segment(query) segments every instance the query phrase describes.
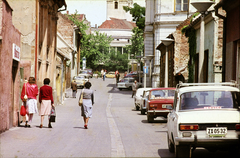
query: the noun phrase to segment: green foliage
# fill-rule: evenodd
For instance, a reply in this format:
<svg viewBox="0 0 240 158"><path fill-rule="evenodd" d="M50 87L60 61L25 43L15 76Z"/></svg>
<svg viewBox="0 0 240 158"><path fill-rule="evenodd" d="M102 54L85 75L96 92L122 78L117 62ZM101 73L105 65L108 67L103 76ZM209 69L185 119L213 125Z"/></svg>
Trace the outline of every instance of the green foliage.
<svg viewBox="0 0 240 158"><path fill-rule="evenodd" d="M194 65L196 64L194 64L196 60L196 30L192 28L191 28L187 30L186 29L185 36L188 37L189 49L189 53L190 59L188 64L189 76L188 82L191 83L195 82L194 81Z"/></svg>
<svg viewBox="0 0 240 158"><path fill-rule="evenodd" d="M201 13L197 12L193 14L190 21L191 23L193 19L194 18L200 14Z"/></svg>
<svg viewBox="0 0 240 158"><path fill-rule="evenodd" d="M94 69L96 69L99 65L101 63L106 63L106 62L108 55L110 44L113 39L111 37L107 37L107 35L106 34L102 34L96 31L94 34L86 34L86 29L87 31L88 27L84 22L84 21L79 21L77 12L76 10L75 14L69 16L69 19L74 22L75 25L79 28L80 40L81 62L83 57L86 57L86 65L91 68Z"/></svg>
<svg viewBox="0 0 240 158"><path fill-rule="evenodd" d="M145 7L142 7L136 3L134 3L133 6L133 8L127 6L123 6L123 8L126 12L130 11L131 16L132 14L133 20L134 22L135 20L137 27L138 25L138 28L142 30L143 31L144 31L145 23Z"/></svg>
<svg viewBox="0 0 240 158"><path fill-rule="evenodd" d="M125 54L121 54L121 52L117 52L113 49L111 49L110 54L109 52L106 56L106 59L104 65L107 67L108 71L116 71L114 70L125 71L127 69L128 61L128 54L124 53Z"/></svg>
<svg viewBox="0 0 240 158"><path fill-rule="evenodd" d="M143 34L142 30L137 27L132 30L133 32L132 38L130 39L132 44L131 45L127 45L126 48L129 54L131 54L135 56L140 56L144 49L144 41Z"/></svg>

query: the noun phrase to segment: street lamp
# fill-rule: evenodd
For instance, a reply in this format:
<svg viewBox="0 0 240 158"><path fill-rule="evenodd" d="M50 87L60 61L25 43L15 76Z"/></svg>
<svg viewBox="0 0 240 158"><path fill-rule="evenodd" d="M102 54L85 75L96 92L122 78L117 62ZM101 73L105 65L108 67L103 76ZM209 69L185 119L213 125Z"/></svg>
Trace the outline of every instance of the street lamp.
<svg viewBox="0 0 240 158"><path fill-rule="evenodd" d="M197 11L201 13L201 18L200 33L200 37L199 54L199 65L198 78L198 82L203 82L203 70L204 54L204 39L205 23L204 21L205 13L212 4L214 4L214 2L212 1L203 1L201 2L194 2L190 3L197 9Z"/></svg>
<svg viewBox="0 0 240 158"><path fill-rule="evenodd" d="M139 83L141 80L140 80L140 73L141 73L140 65L141 65L140 62L138 63ZM137 59L140 59L141 62L141 59L143 56L136 56ZM138 61L139 61L139 60Z"/></svg>
<svg viewBox="0 0 240 158"><path fill-rule="evenodd" d="M165 62L165 85L164 83L165 87L168 87L168 46L175 40L171 39L168 38L166 39L161 40L162 42L166 47Z"/></svg>

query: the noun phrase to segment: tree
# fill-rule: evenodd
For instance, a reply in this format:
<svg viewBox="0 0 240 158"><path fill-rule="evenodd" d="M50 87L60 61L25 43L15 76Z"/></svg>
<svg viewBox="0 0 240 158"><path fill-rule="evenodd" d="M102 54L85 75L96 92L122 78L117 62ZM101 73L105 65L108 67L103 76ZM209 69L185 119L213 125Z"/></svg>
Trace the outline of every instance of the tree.
<svg viewBox="0 0 240 158"><path fill-rule="evenodd" d="M145 22L145 7L142 7L136 3L134 3L133 6L133 8L132 8L128 6L123 6L123 8L126 12L130 11L130 13L132 16L133 17L133 21L135 21L138 28L142 30L142 32L144 32Z"/></svg>
<svg viewBox="0 0 240 158"><path fill-rule="evenodd" d="M87 62L86 65L91 68L94 69L96 69L100 63L105 63L106 61L108 50L109 49L112 38L107 36L106 34L102 34L96 31L94 34L86 34L86 29L87 31L88 27L84 22L79 20L78 17L77 10L74 14L70 15L69 14L69 19L79 28L80 40L81 60L82 62L82 58L85 57Z"/></svg>
<svg viewBox="0 0 240 158"><path fill-rule="evenodd" d="M131 54L135 56L141 56L142 51L143 53L144 47L144 41L143 34L142 30L141 30L137 27L136 27L132 30L133 32L133 34L131 40L130 38L131 42L131 45L127 45L126 48L129 54Z"/></svg>

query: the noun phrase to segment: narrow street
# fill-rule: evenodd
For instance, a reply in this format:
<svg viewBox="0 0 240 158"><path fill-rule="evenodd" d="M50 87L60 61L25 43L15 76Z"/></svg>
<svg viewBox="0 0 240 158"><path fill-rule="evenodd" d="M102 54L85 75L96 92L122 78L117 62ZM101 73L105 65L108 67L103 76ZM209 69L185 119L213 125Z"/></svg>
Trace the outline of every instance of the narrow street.
<svg viewBox="0 0 240 158"><path fill-rule="evenodd" d="M5 132L0 135L0 157L86 157L166 157L164 158L174 157L174 154L169 152L168 150L166 134L167 129L165 120L158 118L152 123L147 123L146 115L140 115L140 112L134 110L133 98L131 98L131 91L125 90L119 91L115 86L115 79L107 79L103 82L101 78L97 79L94 78L89 81L93 83L91 89L94 90L95 98L95 102L93 112L93 116L89 122L89 129L84 129L83 119L80 115L80 107L78 106L79 90L78 92L77 99L71 97L71 88L67 91L70 97L65 99L64 105L59 105L55 108L57 113L56 122L52 124L53 128L47 128L48 123L46 116L42 129L39 128L40 122L40 117L35 114L31 128L25 128L23 122L21 127L10 128L10 130ZM215 157L228 156L226 152L217 152L215 155L203 149L197 149L194 153L192 157L205 157L211 155L211 157Z"/></svg>

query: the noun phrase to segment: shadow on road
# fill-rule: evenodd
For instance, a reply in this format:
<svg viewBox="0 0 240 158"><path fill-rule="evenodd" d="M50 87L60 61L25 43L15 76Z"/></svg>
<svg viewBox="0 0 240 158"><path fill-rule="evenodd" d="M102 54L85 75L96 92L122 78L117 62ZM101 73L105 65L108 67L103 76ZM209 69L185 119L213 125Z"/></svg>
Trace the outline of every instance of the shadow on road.
<svg viewBox="0 0 240 158"><path fill-rule="evenodd" d="M155 123L167 123L167 120L155 120L150 124ZM142 120L142 123L150 123L146 120Z"/></svg>
<svg viewBox="0 0 240 158"><path fill-rule="evenodd" d="M161 158L175 158L175 157L174 153L170 153L168 149L160 149L159 148L158 153Z"/></svg>
<svg viewBox="0 0 240 158"><path fill-rule="evenodd" d="M107 87L112 87L112 89L107 92L110 93L118 93L126 95L131 95L132 93L132 91L127 89L123 89L120 91L116 86L116 84L108 84Z"/></svg>

